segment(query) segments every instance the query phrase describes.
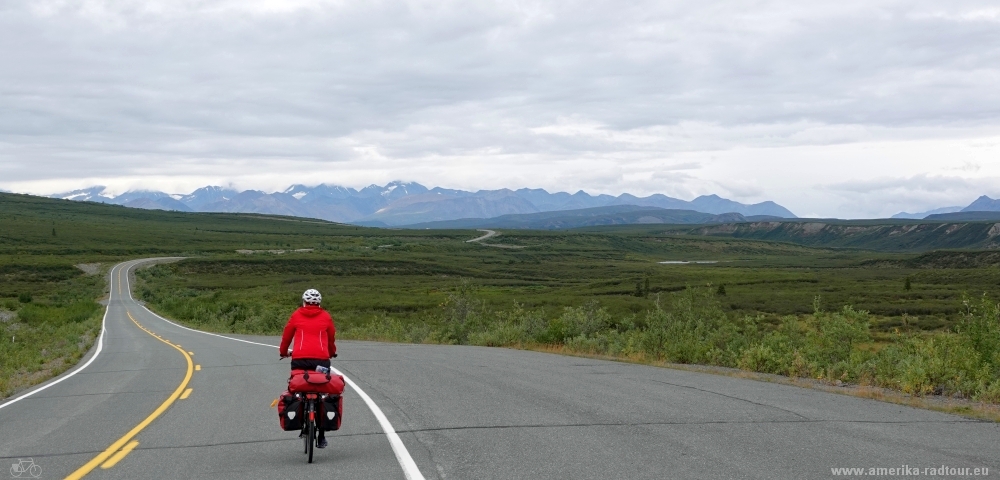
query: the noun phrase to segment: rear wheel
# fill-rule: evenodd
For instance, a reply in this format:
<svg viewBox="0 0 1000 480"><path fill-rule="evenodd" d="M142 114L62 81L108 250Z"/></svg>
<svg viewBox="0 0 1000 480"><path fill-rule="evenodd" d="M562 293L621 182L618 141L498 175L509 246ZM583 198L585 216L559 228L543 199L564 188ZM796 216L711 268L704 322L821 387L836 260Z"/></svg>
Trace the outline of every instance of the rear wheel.
<svg viewBox="0 0 1000 480"><path fill-rule="evenodd" d="M316 441L315 439L316 435L316 424L314 419L310 419L308 422L308 428L309 432L307 437L308 463L313 463L313 456L314 448Z"/></svg>

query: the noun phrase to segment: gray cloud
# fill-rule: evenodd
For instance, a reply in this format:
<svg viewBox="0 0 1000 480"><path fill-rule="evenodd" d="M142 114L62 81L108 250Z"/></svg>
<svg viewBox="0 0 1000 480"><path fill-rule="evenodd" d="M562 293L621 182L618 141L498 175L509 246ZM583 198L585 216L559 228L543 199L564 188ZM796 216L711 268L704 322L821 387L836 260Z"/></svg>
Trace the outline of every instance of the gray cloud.
<svg viewBox="0 0 1000 480"><path fill-rule="evenodd" d="M841 191L854 194L859 193L879 193L887 191L909 191L916 194L944 192L954 190L966 190L981 187L983 182L970 180L962 177L931 175L922 174L910 177L902 178L885 177L847 182L833 183L826 187L832 190Z"/></svg>
<svg viewBox="0 0 1000 480"><path fill-rule="evenodd" d="M1000 177L990 177L972 179L945 175L918 175L910 177L883 177L859 181L830 184L826 187L843 198L841 209L859 211L883 211L896 212L908 210L912 213L930 210L944 206L966 206L982 194L997 196L1000 192Z"/></svg>
<svg viewBox="0 0 1000 480"><path fill-rule="evenodd" d="M756 2L554 2L96 1L12 1L0 5L0 63L18 67L0 70L0 187L24 190L56 189L97 179L122 187L163 182L177 189L224 181L255 188L275 188L309 179L358 185L400 178L464 188L536 186L574 190L692 195L725 191L744 200L803 196L777 190L764 178L727 178L700 168L671 170L664 165L695 165L684 155L703 152L812 147L870 142L995 137L1000 129L1000 15L991 2L963 0L946 3L926 1ZM928 191L922 181L949 167L949 159L921 158L902 177L915 183L875 190L889 196ZM883 173L860 171L841 181L849 186ZM852 215L875 215L874 209L848 202ZM807 188L806 178L794 178L785 189ZM823 191L838 198L837 185Z"/></svg>

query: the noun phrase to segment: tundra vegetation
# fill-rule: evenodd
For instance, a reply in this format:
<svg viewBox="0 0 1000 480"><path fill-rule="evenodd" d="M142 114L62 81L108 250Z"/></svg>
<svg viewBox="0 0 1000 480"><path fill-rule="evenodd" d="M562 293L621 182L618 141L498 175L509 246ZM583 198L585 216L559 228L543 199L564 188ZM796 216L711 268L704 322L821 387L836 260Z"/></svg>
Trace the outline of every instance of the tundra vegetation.
<svg viewBox="0 0 1000 480"><path fill-rule="evenodd" d="M544 348L642 361L662 361L727 366L752 371L882 386L916 395L945 394L1000 404L1000 315L995 298L1000 279L1000 256L992 251L895 252L807 247L787 243L690 235L664 225L572 231L504 231L486 243L526 248L499 248L464 242L479 235L474 231L381 230L288 218L238 214L182 214L0 194L0 316L8 339L0 343L2 396L67 368L88 349L99 330L101 309L94 301L104 293L104 276L86 273L73 265L101 263L105 269L120 260L145 256L178 255L188 259L138 270L135 292L155 310L198 328L221 332L277 335L305 288L319 288L337 322L340 338L409 342ZM664 264L658 262L691 260L719 263Z"/></svg>

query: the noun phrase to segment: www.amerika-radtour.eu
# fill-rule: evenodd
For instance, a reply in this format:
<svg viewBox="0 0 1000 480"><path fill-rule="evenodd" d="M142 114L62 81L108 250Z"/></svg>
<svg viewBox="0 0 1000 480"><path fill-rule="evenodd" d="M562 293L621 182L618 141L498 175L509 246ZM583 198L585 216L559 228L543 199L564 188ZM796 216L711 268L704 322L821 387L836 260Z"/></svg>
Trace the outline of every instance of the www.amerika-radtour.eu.
<svg viewBox="0 0 1000 480"><path fill-rule="evenodd" d="M952 467L943 465L935 467L913 467L906 465L897 467L831 467L832 476L938 476L942 477L949 476L989 476L989 467Z"/></svg>

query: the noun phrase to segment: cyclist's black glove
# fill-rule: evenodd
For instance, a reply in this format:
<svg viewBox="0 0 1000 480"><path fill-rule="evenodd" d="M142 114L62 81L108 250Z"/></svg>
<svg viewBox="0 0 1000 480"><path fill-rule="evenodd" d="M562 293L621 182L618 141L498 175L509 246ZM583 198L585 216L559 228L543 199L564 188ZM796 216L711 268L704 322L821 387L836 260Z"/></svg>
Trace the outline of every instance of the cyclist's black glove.
<svg viewBox="0 0 1000 480"><path fill-rule="evenodd" d="M336 358L338 356L336 353L332 355L332 358Z"/></svg>

